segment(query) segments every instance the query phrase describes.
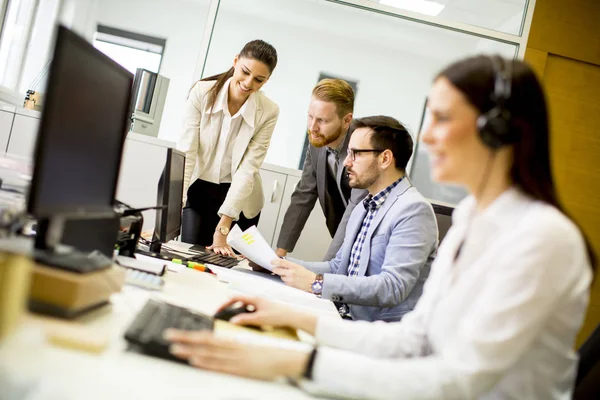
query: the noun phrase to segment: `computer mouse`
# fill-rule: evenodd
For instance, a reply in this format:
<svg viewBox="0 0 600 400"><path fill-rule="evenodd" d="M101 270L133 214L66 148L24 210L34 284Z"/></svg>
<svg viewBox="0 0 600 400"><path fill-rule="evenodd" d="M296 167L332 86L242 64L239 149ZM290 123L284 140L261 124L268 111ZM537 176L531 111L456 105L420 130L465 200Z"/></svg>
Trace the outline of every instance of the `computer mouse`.
<svg viewBox="0 0 600 400"><path fill-rule="evenodd" d="M215 319L223 320L228 321L235 316L240 314L247 313L251 313L255 311L255 307L248 305L239 302L231 305L217 312L214 316Z"/></svg>

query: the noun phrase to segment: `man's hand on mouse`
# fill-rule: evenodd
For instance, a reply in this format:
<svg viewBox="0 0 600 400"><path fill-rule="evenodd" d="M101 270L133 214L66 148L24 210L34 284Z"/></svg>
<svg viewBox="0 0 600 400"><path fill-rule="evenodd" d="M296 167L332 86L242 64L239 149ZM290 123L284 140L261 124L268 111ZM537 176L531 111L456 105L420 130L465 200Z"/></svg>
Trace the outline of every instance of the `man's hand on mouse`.
<svg viewBox="0 0 600 400"><path fill-rule="evenodd" d="M315 273L299 265L284 259L277 258L270 262L274 266L273 273L280 276L283 281L288 285L304 291L311 292L311 286L316 277Z"/></svg>

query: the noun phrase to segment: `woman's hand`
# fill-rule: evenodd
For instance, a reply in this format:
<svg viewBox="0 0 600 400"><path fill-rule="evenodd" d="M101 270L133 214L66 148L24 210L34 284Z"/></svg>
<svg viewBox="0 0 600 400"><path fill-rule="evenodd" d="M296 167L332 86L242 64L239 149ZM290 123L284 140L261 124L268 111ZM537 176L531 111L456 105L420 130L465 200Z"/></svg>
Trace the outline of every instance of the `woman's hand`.
<svg viewBox="0 0 600 400"><path fill-rule="evenodd" d="M213 244L206 249L211 250L217 254L230 257L235 257L235 253L234 253L232 248L228 245L226 240L227 236L223 235L220 231L215 231L213 238Z"/></svg>
<svg viewBox="0 0 600 400"><path fill-rule="evenodd" d="M240 314L232 318L229 322L238 325L249 325L258 326L267 325L275 327L293 327L294 316L295 310L288 306L257 297L243 296L234 296L219 308L218 312L237 303L242 303L251 308L254 308L255 312Z"/></svg>
<svg viewBox="0 0 600 400"><path fill-rule="evenodd" d="M301 378L310 354L304 352L284 349L267 347L245 344L233 340L215 337L211 331L182 331L170 329L165 332L165 339L173 343L170 347L170 353L181 359L185 359L194 367L246 377L264 380L272 380L284 376L294 378Z"/></svg>
<svg viewBox="0 0 600 400"><path fill-rule="evenodd" d="M257 297L243 296L242 295L233 297L220 307L219 311L241 301L247 306L252 306L255 310L254 312L240 314L232 318L229 322L238 325L250 325L259 326L266 325L276 327L287 327L295 329L300 329L310 334L314 335L316 329L317 317L311 314L303 312L282 304Z"/></svg>

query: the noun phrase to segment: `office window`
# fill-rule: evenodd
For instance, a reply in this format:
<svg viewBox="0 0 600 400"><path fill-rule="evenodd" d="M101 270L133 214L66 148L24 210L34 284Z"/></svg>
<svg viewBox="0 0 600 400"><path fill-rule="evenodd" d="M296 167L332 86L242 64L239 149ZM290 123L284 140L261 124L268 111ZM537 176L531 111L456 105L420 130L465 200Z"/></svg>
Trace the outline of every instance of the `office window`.
<svg viewBox="0 0 600 400"><path fill-rule="evenodd" d="M139 68L143 68L150 71L158 73L159 71L166 43L165 39L158 38L122 30L101 25L98 25L93 42L94 46L133 73Z"/></svg>
<svg viewBox="0 0 600 400"><path fill-rule="evenodd" d="M422 15L438 17L447 20L490 29L514 35L520 35L522 31L522 24L528 0L368 0L372 2L402 10L411 11Z"/></svg>
<svg viewBox="0 0 600 400"><path fill-rule="evenodd" d="M0 36L0 85L10 91L16 91L20 76L21 68L32 27L32 23L38 3L38 0L8 0L0 11L0 17L3 17L2 28Z"/></svg>
<svg viewBox="0 0 600 400"><path fill-rule="evenodd" d="M62 0L5 0L0 2L0 99L16 105L22 105L27 90L43 90L47 73L54 30Z"/></svg>

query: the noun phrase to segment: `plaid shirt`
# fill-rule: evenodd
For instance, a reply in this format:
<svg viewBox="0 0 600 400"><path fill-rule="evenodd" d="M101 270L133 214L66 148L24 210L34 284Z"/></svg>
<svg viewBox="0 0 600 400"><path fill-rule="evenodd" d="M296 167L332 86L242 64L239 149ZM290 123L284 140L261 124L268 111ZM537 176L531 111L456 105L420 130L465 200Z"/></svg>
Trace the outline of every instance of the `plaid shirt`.
<svg viewBox="0 0 600 400"><path fill-rule="evenodd" d="M370 194L363 200L363 204L367 212L367 213L363 220L361 228L356 238L351 250L349 266L348 267L348 276L357 276L359 271L360 257L364 242L371 223L381 206L386 200L393 189L401 182L402 178L400 178L374 196Z"/></svg>

